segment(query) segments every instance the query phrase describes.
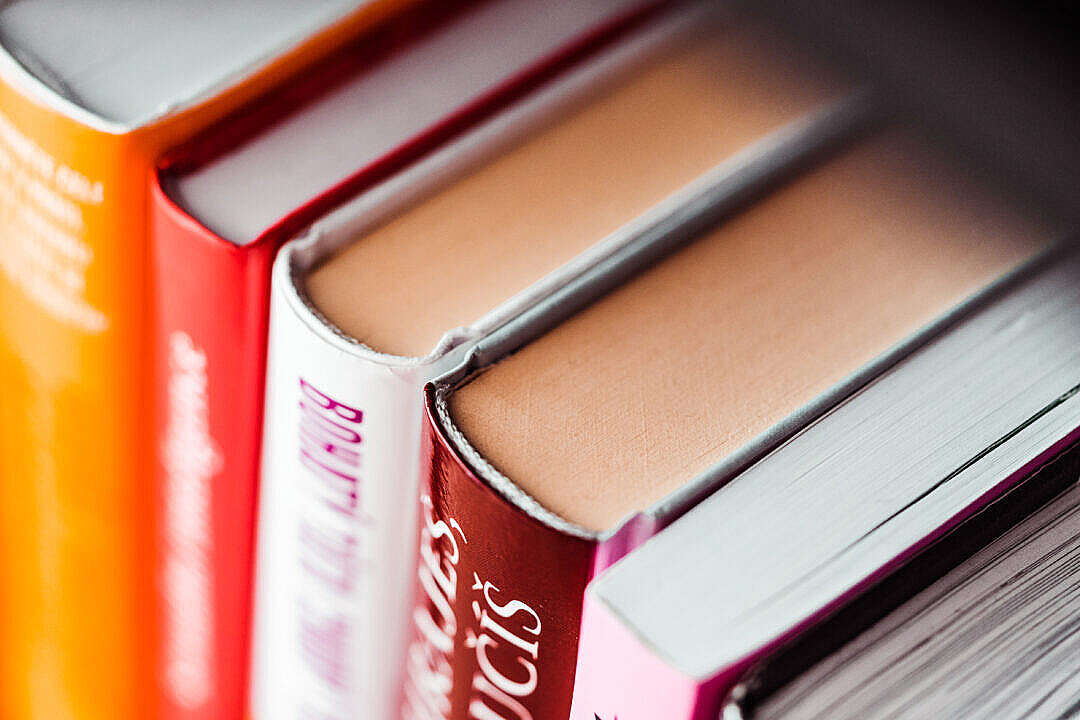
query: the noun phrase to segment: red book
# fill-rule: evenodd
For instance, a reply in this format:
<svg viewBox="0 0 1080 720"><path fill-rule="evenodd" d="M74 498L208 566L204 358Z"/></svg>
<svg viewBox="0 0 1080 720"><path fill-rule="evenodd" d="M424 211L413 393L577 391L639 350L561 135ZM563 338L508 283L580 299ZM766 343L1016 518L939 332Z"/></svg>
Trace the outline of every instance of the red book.
<svg viewBox="0 0 1080 720"><path fill-rule="evenodd" d="M606 549L617 553L619 544L634 542L629 538L604 542L570 533L529 517L489 488L469 470L440 433L430 447L430 485L420 497L419 594L429 614L419 614L418 639L409 655L405 701L408 718L424 717L422 709L443 707L443 718L485 717L475 710L487 706L489 717L544 718L568 717L580 627L582 593ZM650 534L649 527L633 528L629 534ZM452 691L440 697L437 693L440 686Z"/></svg>
<svg viewBox="0 0 1080 720"><path fill-rule="evenodd" d="M164 648L159 665L165 718L239 718L242 712L246 681L255 493L260 446L270 269L278 247L297 231L555 77L616 38L651 13L652 3L636 1L574 3L554 10L526 0L468 4L453 11L424 6L397 19L377 34L340 52L300 80L247 107L163 159L151 180L151 221L154 306L156 475L153 479L159 516L156 552ZM209 689L197 697L187 697L175 688L186 681Z"/></svg>

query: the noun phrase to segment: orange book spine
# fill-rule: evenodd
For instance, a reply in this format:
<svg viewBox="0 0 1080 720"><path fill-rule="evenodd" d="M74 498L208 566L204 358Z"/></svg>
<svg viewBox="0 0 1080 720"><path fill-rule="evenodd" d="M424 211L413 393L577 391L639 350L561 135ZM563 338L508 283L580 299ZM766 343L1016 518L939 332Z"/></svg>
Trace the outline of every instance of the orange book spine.
<svg viewBox="0 0 1080 720"><path fill-rule="evenodd" d="M112 720L156 715L154 593L152 547L151 429L147 215L149 176L158 155L338 47L407 2L382 0L366 5L227 90L184 111L137 129L114 128L55 100L9 59L0 65L0 640L0 716L6 720Z"/></svg>
<svg viewBox="0 0 1080 720"><path fill-rule="evenodd" d="M5 718L118 718L135 712L141 699L135 687L149 685L140 675L150 646L145 619L149 601L140 538L147 534L137 445L144 358L138 346L144 311L138 154L129 135L95 130L30 100L9 84L0 85L0 366L4 397L0 407L0 451L3 473L0 525L3 611L0 615L4 652L0 654L0 714Z"/></svg>

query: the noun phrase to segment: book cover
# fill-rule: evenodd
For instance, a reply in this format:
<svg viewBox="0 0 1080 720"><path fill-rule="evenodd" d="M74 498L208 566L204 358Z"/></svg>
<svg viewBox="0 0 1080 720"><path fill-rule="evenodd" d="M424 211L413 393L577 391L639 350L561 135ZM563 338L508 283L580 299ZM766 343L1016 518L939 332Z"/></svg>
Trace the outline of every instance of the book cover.
<svg viewBox="0 0 1080 720"><path fill-rule="evenodd" d="M935 553L957 554L949 545L956 542L975 543L978 538L952 538L967 531L967 524L986 541L994 538L991 529L1004 502L1012 502L1009 492L1042 495L1046 489L1023 487L1027 481L1060 489L1064 483L1075 483L1076 432L1036 458L989 497L984 497L922 541L877 569L871 576L814 612L812 616L764 642L733 662L704 673L690 672L654 645L592 591L585 594L571 720L592 720L611 717L644 720L659 717L687 720L745 720L756 716L751 707L766 698L764 691L753 689L753 702L746 696L764 670L774 670L770 664L800 662L787 656L789 646L804 641L828 647L846 638L869 617L878 616L920 587L929 564L944 565L946 559L925 557ZM818 651L800 646L800 655L811 656ZM1060 466L1070 466L1067 477ZM775 672L790 672L786 667Z"/></svg>
<svg viewBox="0 0 1080 720"><path fill-rule="evenodd" d="M426 427L426 471L431 483L421 488L416 608L413 613L414 637L407 653L408 664L402 713L405 718L551 718L568 716L573 687L583 593L598 565L653 532L644 522L632 523L605 548L597 539L573 533L523 514L465 466L432 419ZM429 416L434 398L428 391Z"/></svg>

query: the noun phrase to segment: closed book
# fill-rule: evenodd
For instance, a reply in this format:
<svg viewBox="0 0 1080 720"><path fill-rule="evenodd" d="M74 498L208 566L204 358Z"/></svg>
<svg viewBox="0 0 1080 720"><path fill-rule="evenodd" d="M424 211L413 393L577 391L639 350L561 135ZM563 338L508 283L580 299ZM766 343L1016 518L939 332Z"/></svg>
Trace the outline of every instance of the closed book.
<svg viewBox="0 0 1080 720"><path fill-rule="evenodd" d="M737 196L805 156L854 122L856 104L843 103L843 84L809 72L793 82L768 51L755 56L751 37L723 33L725 14L708 4L696 4L646 23L584 63L338 209L283 247L272 276L264 438L257 531L251 713L259 720L303 714L329 718L398 716L404 666L418 659L406 653L415 576L417 479L420 475L424 383L459 361L496 328L509 327L563 292L585 292L596 268L648 253L716 196ZM758 78L768 93L741 93L746 77Z"/></svg>
<svg viewBox="0 0 1080 720"><path fill-rule="evenodd" d="M166 155L154 177L151 192L152 274L154 279L155 415L155 492L158 517L155 559L163 643L159 669L165 718L239 717L247 686L256 481L261 430L270 268L281 242L320 217L579 62L640 20L650 10L641 2L588 2L549 7L526 0L506 0L453 8L419 7L386 23L377 35L362 37L294 81L279 88Z"/></svg>
<svg viewBox="0 0 1080 720"><path fill-rule="evenodd" d="M918 575L900 575L978 516L1000 521L1009 493L1026 489L1037 495L1076 480L1076 444L1080 436L1078 327L1080 257L1071 243L1048 250L977 296L923 343L859 385L859 390L781 444L770 442L759 459L745 467L718 466L715 471L731 478L697 507L596 578L586 593L572 719L617 718L629 720L662 717L702 720L719 717L728 693L753 666L812 633L822 643L849 632L859 613L841 612L858 604L867 612L879 611L890 599L878 589L891 582L891 595L913 591ZM956 674L919 687L898 663L895 687L927 701L913 717L968 716L947 710L949 692L962 696ZM873 717L853 704L825 715ZM911 662L933 673L935 664L915 648ZM962 669L974 678L991 662L989 655ZM970 247L985 246L991 234L984 228L970 237ZM738 703L725 708L723 718L738 717ZM916 242L909 235L900 246L909 254ZM879 666L884 676L895 666Z"/></svg>
<svg viewBox="0 0 1080 720"><path fill-rule="evenodd" d="M683 676L636 647L647 628L631 625L615 642L609 628L639 614L667 618L659 639L674 625L689 653L708 654L745 621L739 617L705 635L689 622L711 614L719 597L752 595L761 584L751 570L782 565L783 555L756 552L759 537L790 538L798 528L814 525L835 500L827 479L782 504L783 490L798 478L783 468L755 481L743 480L770 459L751 464L774 447L789 448L866 394L880 375L930 341L1044 248L1052 237L1038 217L1013 206L945 153L894 127L852 137L726 212L682 247L585 306L573 303L529 329L522 323L481 340L464 363L428 387L429 469L420 492L421 528L409 689L429 710L409 715L455 718L715 718L716 708L696 704L697 675ZM718 520L706 513L744 483L759 512L745 518L735 509ZM747 558L745 572L732 576L711 571L711 553ZM618 580L628 600L609 612L595 610L597 594ZM668 552L631 576L656 546ZM812 470L829 458L825 450L805 462Z"/></svg>
<svg viewBox="0 0 1080 720"><path fill-rule="evenodd" d="M766 656L731 692L722 712L724 720L830 718L902 718L953 717L1013 719L1066 717L1076 711L1078 663L1076 631L1078 604L1075 570L1080 534L1076 517L1080 509L1080 446L1074 443L1033 473L1030 478L978 512L873 588L791 643Z"/></svg>
<svg viewBox="0 0 1080 720"><path fill-rule="evenodd" d="M0 715L6 718L124 718L145 715L154 703L151 547L148 412L147 177L157 154L309 64L401 3L156 3L86 4L47 0L5 5L0 12L0 236L0 384L4 389L0 408L0 637Z"/></svg>

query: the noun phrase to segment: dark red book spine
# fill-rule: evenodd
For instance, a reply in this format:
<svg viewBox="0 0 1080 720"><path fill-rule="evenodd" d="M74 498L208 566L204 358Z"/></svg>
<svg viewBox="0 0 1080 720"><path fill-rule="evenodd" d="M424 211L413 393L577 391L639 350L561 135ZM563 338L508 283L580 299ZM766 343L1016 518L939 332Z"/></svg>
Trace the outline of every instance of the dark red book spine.
<svg viewBox="0 0 1080 720"><path fill-rule="evenodd" d="M585 586L592 574L598 543L544 525L508 502L481 480L461 461L431 418L429 395L424 474L421 479L418 567L412 644L409 649L402 718L433 718L491 720L552 720L569 716Z"/></svg>

